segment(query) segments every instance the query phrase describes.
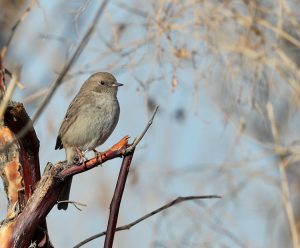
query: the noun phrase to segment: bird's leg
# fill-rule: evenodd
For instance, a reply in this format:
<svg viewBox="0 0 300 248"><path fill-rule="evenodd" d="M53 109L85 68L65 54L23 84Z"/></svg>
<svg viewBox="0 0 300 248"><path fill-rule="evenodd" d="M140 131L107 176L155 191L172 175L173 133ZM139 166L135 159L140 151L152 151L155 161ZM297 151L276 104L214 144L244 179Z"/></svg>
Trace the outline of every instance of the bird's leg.
<svg viewBox="0 0 300 248"><path fill-rule="evenodd" d="M86 150L82 152L82 156L86 159L84 160L89 160L87 159L89 158L85 157L86 153L90 150L88 149L86 149Z"/></svg>
<svg viewBox="0 0 300 248"><path fill-rule="evenodd" d="M95 149L92 149L94 153L95 156L99 156L97 155L102 153L100 152L99 152Z"/></svg>
<svg viewBox="0 0 300 248"><path fill-rule="evenodd" d="M96 157L99 156L100 160L100 164L102 167L102 159L101 155L102 153L97 151L96 149L92 149Z"/></svg>
<svg viewBox="0 0 300 248"><path fill-rule="evenodd" d="M77 156L78 160L79 165L80 164L86 161L87 160L88 160L85 156L85 155L88 150L82 151L77 147L75 147L76 152L78 157Z"/></svg>

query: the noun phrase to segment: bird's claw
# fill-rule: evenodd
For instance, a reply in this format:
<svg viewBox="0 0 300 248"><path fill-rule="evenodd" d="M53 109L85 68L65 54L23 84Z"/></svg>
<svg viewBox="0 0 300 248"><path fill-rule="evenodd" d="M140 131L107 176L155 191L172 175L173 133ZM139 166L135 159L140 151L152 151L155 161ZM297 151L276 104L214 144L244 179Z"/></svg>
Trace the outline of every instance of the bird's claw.
<svg viewBox="0 0 300 248"><path fill-rule="evenodd" d="M83 153L79 148L75 148L77 155L75 159L74 157L74 164L79 165L83 163L89 159L85 157L85 155L87 151L86 149Z"/></svg>
<svg viewBox="0 0 300 248"><path fill-rule="evenodd" d="M102 153L97 151L96 149L92 149L94 153L95 157L102 154Z"/></svg>

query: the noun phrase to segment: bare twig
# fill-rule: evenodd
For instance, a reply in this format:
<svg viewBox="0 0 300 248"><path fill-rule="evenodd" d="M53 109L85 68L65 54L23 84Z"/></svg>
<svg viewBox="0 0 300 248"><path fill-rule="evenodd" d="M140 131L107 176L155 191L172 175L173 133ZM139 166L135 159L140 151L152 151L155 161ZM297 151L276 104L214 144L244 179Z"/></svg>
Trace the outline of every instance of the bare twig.
<svg viewBox="0 0 300 248"><path fill-rule="evenodd" d="M82 39L73 55L69 61L64 67L62 71L56 80L52 85L49 90L46 96L42 102L37 109L34 115L33 116L32 121L27 123L27 124L21 131L16 134L16 139L19 139L24 136L41 114L49 102L56 90L62 83L67 73L74 64L80 55L87 44L99 20L102 15L105 8L109 0L104 0L100 6L95 16L91 25L87 31ZM6 149L11 145L14 143L12 142L5 145L5 146L0 149L0 152L2 152Z"/></svg>
<svg viewBox="0 0 300 248"><path fill-rule="evenodd" d="M151 118L150 119L142 133L134 140L133 144L128 147L125 152L126 153L128 153L134 150L136 146L137 146L144 136L152 124L155 116L158 110L159 106L156 106L156 107Z"/></svg>
<svg viewBox="0 0 300 248"><path fill-rule="evenodd" d="M73 205L74 205L74 206L77 210L82 211L82 209L77 206L79 206L86 207L87 205L88 204L84 204L79 202L67 200L62 200L64 201L58 201L57 204L62 203L69 203Z"/></svg>
<svg viewBox="0 0 300 248"><path fill-rule="evenodd" d="M156 209L145 215L130 223L116 228L116 231L128 230L132 227L145 220L160 212L161 212L177 204L187 201L202 199L222 198L220 196L216 195L209 195L205 196L193 196L179 197L164 205ZM106 235L106 230L102 232L94 235L82 241L73 247L74 248L78 248L91 241L102 236Z"/></svg>

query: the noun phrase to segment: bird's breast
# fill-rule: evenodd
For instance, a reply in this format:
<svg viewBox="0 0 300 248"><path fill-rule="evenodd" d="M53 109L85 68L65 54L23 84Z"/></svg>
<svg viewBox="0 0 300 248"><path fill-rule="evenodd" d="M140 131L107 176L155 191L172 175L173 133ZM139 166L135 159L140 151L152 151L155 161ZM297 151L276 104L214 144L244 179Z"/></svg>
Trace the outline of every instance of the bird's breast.
<svg viewBox="0 0 300 248"><path fill-rule="evenodd" d="M65 136L65 140L68 144L70 146L78 147L83 150L92 149L104 143L111 134L115 128L117 124L119 117L120 110L119 105L117 99L111 100L95 99L91 99L94 101L90 101L90 105L83 109L81 109L76 120L72 124L69 129Z"/></svg>

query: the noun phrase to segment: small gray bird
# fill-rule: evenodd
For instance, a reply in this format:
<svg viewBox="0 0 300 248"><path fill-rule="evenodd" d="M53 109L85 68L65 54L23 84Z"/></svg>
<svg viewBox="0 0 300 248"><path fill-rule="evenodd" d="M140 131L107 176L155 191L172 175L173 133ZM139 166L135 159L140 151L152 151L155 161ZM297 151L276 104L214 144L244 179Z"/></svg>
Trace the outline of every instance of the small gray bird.
<svg viewBox="0 0 300 248"><path fill-rule="evenodd" d="M124 85L117 82L117 81L112 74L105 72L99 72L90 76L85 82L69 106L66 114L60 128L56 143L55 149L60 149L64 148L66 153L66 157L69 164L73 164L78 158L83 159L86 151L92 150L96 152L95 148L104 143L116 127L119 117L120 109L117 96L118 87ZM70 188L72 181L71 177L66 183L59 197L59 201L64 201L69 199ZM69 203L65 202L63 203L58 203L58 209L67 209Z"/></svg>

